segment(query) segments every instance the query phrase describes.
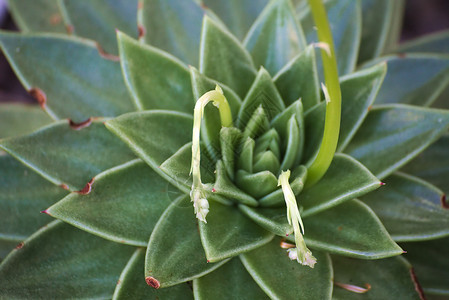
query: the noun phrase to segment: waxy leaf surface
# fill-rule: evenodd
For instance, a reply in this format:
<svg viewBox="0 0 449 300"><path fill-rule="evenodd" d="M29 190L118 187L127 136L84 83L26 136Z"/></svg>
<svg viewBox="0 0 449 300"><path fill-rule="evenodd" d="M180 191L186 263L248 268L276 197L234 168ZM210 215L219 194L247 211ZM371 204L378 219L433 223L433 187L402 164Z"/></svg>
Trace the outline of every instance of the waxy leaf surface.
<svg viewBox="0 0 449 300"><path fill-rule="evenodd" d="M53 121L39 106L35 105L12 104L6 103L2 103L0 106L0 138L12 137L31 133L39 128L51 123Z"/></svg>

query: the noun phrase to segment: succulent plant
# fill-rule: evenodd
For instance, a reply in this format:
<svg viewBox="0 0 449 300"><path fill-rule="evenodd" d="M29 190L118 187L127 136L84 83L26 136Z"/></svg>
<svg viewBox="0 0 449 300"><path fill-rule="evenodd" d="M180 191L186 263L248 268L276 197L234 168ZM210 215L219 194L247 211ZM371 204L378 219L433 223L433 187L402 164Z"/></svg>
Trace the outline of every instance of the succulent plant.
<svg viewBox="0 0 449 300"><path fill-rule="evenodd" d="M131 0L10 0L10 10L23 33L0 32L0 46L22 83L40 105L1 104L0 109L0 207L0 298L223 299L399 299L448 298L449 206L444 196L449 190L449 107L446 95L449 79L448 32L397 45L404 1L378 0L324 0L328 18L320 1L291 0Z"/></svg>

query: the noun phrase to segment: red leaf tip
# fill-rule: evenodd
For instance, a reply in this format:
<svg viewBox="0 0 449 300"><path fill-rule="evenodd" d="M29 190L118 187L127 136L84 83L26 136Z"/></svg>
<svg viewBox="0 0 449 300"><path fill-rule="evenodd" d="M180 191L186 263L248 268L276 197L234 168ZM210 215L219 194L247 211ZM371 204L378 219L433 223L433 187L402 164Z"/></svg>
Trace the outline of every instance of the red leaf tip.
<svg viewBox="0 0 449 300"><path fill-rule="evenodd" d="M22 247L23 249L24 243L25 242L20 242L15 248L17 250L21 249Z"/></svg>
<svg viewBox="0 0 449 300"><path fill-rule="evenodd" d="M440 199L442 207L445 209L449 209L449 204L446 200L446 196L447 195L443 194Z"/></svg>
<svg viewBox="0 0 449 300"><path fill-rule="evenodd" d="M94 181L94 178L92 178L85 186L82 190L78 191L77 192L77 193L85 195L90 193L92 188L92 185Z"/></svg>
<svg viewBox="0 0 449 300"><path fill-rule="evenodd" d="M160 284L158 280L153 277L149 276L145 278L145 280L147 284L148 285L156 289L159 289L160 288Z"/></svg>
<svg viewBox="0 0 449 300"><path fill-rule="evenodd" d="M385 186L387 184L384 182L380 182L380 186Z"/></svg>
<svg viewBox="0 0 449 300"><path fill-rule="evenodd" d="M91 125L93 119L89 118L87 120L77 123L69 119L69 124L72 129L76 130L80 130L87 127Z"/></svg>
<svg viewBox="0 0 449 300"><path fill-rule="evenodd" d="M44 210L40 211L40 213L47 214L48 214L47 210Z"/></svg>
<svg viewBox="0 0 449 300"><path fill-rule="evenodd" d="M47 97L45 93L40 89L36 87L32 87L28 92L34 99L36 99L39 104L42 108L45 108L47 100Z"/></svg>

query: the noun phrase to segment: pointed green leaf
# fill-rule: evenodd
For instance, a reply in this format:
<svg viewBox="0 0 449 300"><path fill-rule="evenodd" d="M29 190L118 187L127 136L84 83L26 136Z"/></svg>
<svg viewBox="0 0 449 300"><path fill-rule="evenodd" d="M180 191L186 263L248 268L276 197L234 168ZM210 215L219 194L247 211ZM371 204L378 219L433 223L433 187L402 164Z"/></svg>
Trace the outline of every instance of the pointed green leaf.
<svg viewBox="0 0 449 300"><path fill-rule="evenodd" d="M243 170L237 170L235 182L238 187L253 197L257 199L262 197L274 191L278 184L278 180L274 174L269 171L264 171L256 173L249 173Z"/></svg>
<svg viewBox="0 0 449 300"><path fill-rule="evenodd" d="M397 105L388 105L377 107L371 110L364 122L345 151L365 165L371 172L381 179L385 177L393 172L413 158L441 136L449 127L449 113L445 111L441 110L422 108L399 104Z"/></svg>
<svg viewBox="0 0 449 300"><path fill-rule="evenodd" d="M225 1L203 0L199 0L200 3L213 10L227 26L235 36L241 40L243 39L253 23L268 2L268 0L231 0Z"/></svg>
<svg viewBox="0 0 449 300"><path fill-rule="evenodd" d="M53 0L35 0L31 1L17 0L9 0L8 2L10 11L13 17L15 22L22 31L27 32L36 32L41 31L66 33L66 29L64 25L63 20L57 1Z"/></svg>
<svg viewBox="0 0 449 300"><path fill-rule="evenodd" d="M343 102L341 111L342 117L340 128L338 151L342 151L350 141L364 120L375 99L387 72L386 64L382 63L370 68L342 77L340 82Z"/></svg>
<svg viewBox="0 0 449 300"><path fill-rule="evenodd" d="M295 195L299 195L302 190L304 186L304 182L306 181L307 172L307 168L301 165L293 170L291 178L294 178L290 182L291 187ZM280 206L284 207L285 202L283 192L281 188L277 188L276 190L265 196L259 199L259 204L264 207L275 207Z"/></svg>
<svg viewBox="0 0 449 300"><path fill-rule="evenodd" d="M238 126L243 129L248 123L251 117L258 107L262 106L263 109L269 121L270 121L277 115L285 109L285 105L270 76L264 68L261 68L258 73L256 78L245 98L240 109L238 119Z"/></svg>
<svg viewBox="0 0 449 300"><path fill-rule="evenodd" d="M24 299L85 298L111 298L121 271L133 253L134 248L110 242L58 221L54 221L34 234L22 244L21 248L15 250L3 261L0 267L0 297L9 299L18 298Z"/></svg>
<svg viewBox="0 0 449 300"><path fill-rule="evenodd" d="M193 112L194 102L190 81L190 76L189 71L186 66L174 57L156 48L141 43L121 33L118 33L119 49L124 77L130 92L133 97L137 107L141 110L158 109L164 109L185 112L190 114Z"/></svg>
<svg viewBox="0 0 449 300"><path fill-rule="evenodd" d="M139 248L134 253L128 263L123 270L119 279L112 298L113 300L142 299L172 299L176 300L193 299L193 295L191 290L187 284L180 284L173 287L161 289L154 289L146 284L142 271L145 261L145 249Z"/></svg>
<svg viewBox="0 0 449 300"><path fill-rule="evenodd" d="M236 207L223 205L211 202L207 219L209 223L199 222L199 228L201 239L208 261L213 262L217 262L227 258L232 257L259 247L267 243L273 238L273 234L265 230L242 214ZM226 226L222 225L229 224Z"/></svg>
<svg viewBox="0 0 449 300"><path fill-rule="evenodd" d="M35 105L14 104L2 103L0 106L0 138L12 137L31 133L39 128L51 123L53 121L39 106Z"/></svg>
<svg viewBox="0 0 449 300"><path fill-rule="evenodd" d="M202 19L205 12L194 0L143 0L141 3L141 30L143 34L140 38L142 41L172 54L180 59L187 64L197 66L200 40Z"/></svg>
<svg viewBox="0 0 449 300"><path fill-rule="evenodd" d="M251 252L243 254L240 257L245 267L253 278L265 293L272 299L331 299L332 291L332 281L333 273L331 263L329 256L318 251L313 250L313 254L317 259L317 263L313 269L301 265L295 261L291 261L287 255L286 250L280 247L280 238L275 238L269 243Z"/></svg>
<svg viewBox="0 0 449 300"><path fill-rule="evenodd" d="M360 1L348 0L332 0L326 2L325 6L329 22L331 26L339 74L340 76L350 73L355 69L357 60L361 36L362 25ZM308 13L301 19L301 23L304 29L305 35L308 43L315 43L319 42L315 25L310 9L307 7ZM318 59L318 69L322 71L322 62Z"/></svg>
<svg viewBox="0 0 449 300"><path fill-rule="evenodd" d="M234 178L235 167L235 163L234 161L237 154L241 145L242 134L241 131L234 127L223 127L220 132L220 140L221 152L222 160L228 176L232 179Z"/></svg>
<svg viewBox="0 0 449 300"><path fill-rule="evenodd" d="M270 74L274 75L300 52L305 48L306 43L301 26L297 21L294 14L294 9L289 0L273 0L268 4L252 26L245 38L244 44L253 57L256 67L263 66L267 69Z"/></svg>
<svg viewBox="0 0 449 300"><path fill-rule="evenodd" d="M385 179L386 186L378 190L363 197L363 201L371 207L379 217L393 238L397 241L412 241L432 239L449 235L449 210L443 208L442 203L444 200L443 192L430 184L415 177L399 173L395 173Z"/></svg>
<svg viewBox="0 0 449 300"><path fill-rule="evenodd" d="M173 181L173 179L158 168L162 163L172 155L177 152L180 148L191 140L191 134L193 126L193 118L189 115L183 113L171 111L148 111L146 112L130 113L108 121L105 123L106 127L126 143L135 153L155 170L160 175L168 181Z"/></svg>
<svg viewBox="0 0 449 300"><path fill-rule="evenodd" d="M449 250L449 239L447 236L446 238L433 240L424 242L410 243L406 243L402 244L403 248L407 251L406 257L413 266L417 277L425 292L431 294L437 294L449 296L449 278L447 275L447 271L449 268L449 262L447 258L447 254Z"/></svg>
<svg viewBox="0 0 449 300"><path fill-rule="evenodd" d="M255 77L256 72L253 65L252 60L249 54L243 47L238 40L209 17L205 16L203 22L200 50L200 71L207 76L227 85L235 91L240 97L244 97Z"/></svg>
<svg viewBox="0 0 449 300"><path fill-rule="evenodd" d="M239 208L242 213L262 227L271 232L277 235L282 236L287 236L293 232L293 227L288 224L287 216L285 207L275 208L264 208L260 207L256 208L252 208L245 205L239 205Z"/></svg>
<svg viewBox="0 0 449 300"><path fill-rule="evenodd" d="M287 129L288 134L286 150L285 154L280 167L280 170L286 170L294 167L296 161L300 161L302 154L304 142L304 137L303 139L304 133L300 130L304 128L300 128L295 116L292 116L289 122L288 131Z"/></svg>
<svg viewBox="0 0 449 300"><path fill-rule="evenodd" d="M133 0L124 2L120 0L62 0L62 8L73 33L76 35L97 41L104 51L109 54L117 55L118 51L115 30L119 30L137 39L137 0Z"/></svg>
<svg viewBox="0 0 449 300"><path fill-rule="evenodd" d="M254 111L250 117L244 129L243 134L243 138L248 138L255 139L262 135L270 130L270 122L266 113L262 105L259 105Z"/></svg>
<svg viewBox="0 0 449 300"><path fill-rule="evenodd" d="M303 219L305 231L304 237L307 245L313 248L341 255L364 259L378 259L402 254L402 250L391 238L389 234L376 215L368 206L357 200L353 199L312 216ZM294 237L289 237L290 240L294 241Z"/></svg>
<svg viewBox="0 0 449 300"><path fill-rule="evenodd" d="M356 198L377 189L381 184L377 178L373 176L367 168L359 162L348 155L342 154L336 154L325 176L317 183L311 187L301 192L297 200L299 205L304 207L304 211L300 214L304 217L315 214L319 212L330 208L348 200Z"/></svg>
<svg viewBox="0 0 449 300"><path fill-rule="evenodd" d="M238 258L234 258L216 271L193 281L193 287L195 295L195 299L201 300L202 299L206 300L210 299L219 300L235 299L237 296L241 299L269 299L268 297L253 280L244 267Z"/></svg>
<svg viewBox="0 0 449 300"><path fill-rule="evenodd" d="M112 134L107 131L101 119L78 125L72 125L67 121L59 121L29 135L2 140L0 143L0 147L56 185L61 185L71 190L80 190L96 175L102 171L135 158L132 152Z"/></svg>
<svg viewBox="0 0 449 300"><path fill-rule="evenodd" d="M81 122L90 117L113 117L134 110L133 105L123 80L119 63L102 57L94 42L57 35L46 34L36 35L23 35L1 32L0 37L1 47L25 88L38 99L41 104L53 118L70 118L76 122Z"/></svg>
<svg viewBox="0 0 449 300"><path fill-rule="evenodd" d="M198 278L213 271L228 261L226 260L216 263L208 263L202 246L198 229L197 219L195 217L193 207L188 198L184 196L173 202L161 217L154 230L150 238L146 254L145 269L145 277L151 277L158 281L161 287L167 287Z"/></svg>
<svg viewBox="0 0 449 300"><path fill-rule="evenodd" d="M191 80L194 99L198 99L205 93L214 89L218 84L222 89L224 94L229 104L233 118L236 119L242 102L239 96L237 96L233 90L226 86L205 76L193 67L190 67ZM219 136L221 128L222 128L218 109L210 104L204 108L203 121L202 120L201 137L202 141L207 145L207 149L213 157L218 157L219 141Z"/></svg>
<svg viewBox="0 0 449 300"><path fill-rule="evenodd" d="M406 42L400 45L396 50L396 52L401 53L415 53L413 52L422 53L436 53L445 54L449 53L449 30L446 30L435 33L426 35Z"/></svg>
<svg viewBox="0 0 449 300"><path fill-rule="evenodd" d="M332 260L334 271L334 280L335 286L334 288L333 299L338 300L346 300L367 299L371 300L386 299L405 299L416 300L420 299L418 294L412 281L411 272L412 272L411 265L404 259L400 257L391 258L379 260L358 260L337 256L332 256ZM369 290L365 293L356 293L345 289L340 286L343 285L351 285L362 288L367 288L368 284Z"/></svg>
<svg viewBox="0 0 449 300"><path fill-rule="evenodd" d="M253 207L258 206L258 201L251 196L247 194L234 185L234 183L229 179L225 169L222 161L221 160L216 163L217 168L216 173L216 179L213 188L215 189L214 193L221 195L225 197L230 200L236 201L236 202L251 206Z"/></svg>
<svg viewBox="0 0 449 300"><path fill-rule="evenodd" d="M0 213L0 240L10 240L16 243L25 239L31 234L44 225L48 223L52 219L38 212L43 210L65 196L68 193L60 187L52 184L11 157L3 154L0 158L0 204L1 208Z"/></svg>
<svg viewBox="0 0 449 300"><path fill-rule="evenodd" d="M358 62L363 62L376 57L382 53L387 43L389 31L392 27L394 20L395 1L387 0L361 0L362 4L362 30L360 50Z"/></svg>
<svg viewBox="0 0 449 300"><path fill-rule="evenodd" d="M445 133L439 140L432 144L432 145L404 167L403 170L408 173L419 177L435 185L441 189L447 194L449 194L449 183L447 179L449 178L449 159L448 155L449 143L449 134Z"/></svg>
<svg viewBox="0 0 449 300"><path fill-rule="evenodd" d="M397 56L388 56L370 63L367 65L380 61L386 61L388 68L384 83L382 86L376 99L376 104L399 103L427 106L433 103L436 99L446 87L449 82L449 57L444 55L430 54L400 54Z"/></svg>
<svg viewBox="0 0 449 300"><path fill-rule="evenodd" d="M47 214L84 230L115 242L145 247L156 223L162 214L170 204L180 193L172 187L146 164L138 159L108 170L96 176L91 186L91 190L88 194L72 193L46 210Z"/></svg>
<svg viewBox="0 0 449 300"><path fill-rule="evenodd" d="M398 45L400 41L404 23L404 17L406 4L406 0L395 0L393 4L393 9L392 13L390 26L388 30L384 48L382 53L391 53Z"/></svg>
<svg viewBox="0 0 449 300"><path fill-rule="evenodd" d="M326 108L325 100L313 107L308 111L304 114L305 132L306 141L304 145L303 163L309 166L313 161L314 157L318 154L319 148L321 144L324 130L324 123Z"/></svg>
<svg viewBox="0 0 449 300"><path fill-rule="evenodd" d="M255 141L249 137L247 137L242 146L242 149L237 162L238 170L242 170L248 172L248 173L252 173L254 151L255 145Z"/></svg>
<svg viewBox="0 0 449 300"><path fill-rule="evenodd" d="M320 97L319 82L315 57L315 51L313 46L309 46L302 52L287 64L274 76L273 80L286 105L289 105L301 98L305 112L320 102Z"/></svg>

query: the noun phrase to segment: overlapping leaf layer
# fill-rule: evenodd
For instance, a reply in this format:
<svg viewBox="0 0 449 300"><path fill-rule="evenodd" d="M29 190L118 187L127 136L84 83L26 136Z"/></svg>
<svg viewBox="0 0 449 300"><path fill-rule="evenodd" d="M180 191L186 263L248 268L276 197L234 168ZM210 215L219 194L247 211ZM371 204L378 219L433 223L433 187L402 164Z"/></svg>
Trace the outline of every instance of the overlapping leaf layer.
<svg viewBox="0 0 449 300"><path fill-rule="evenodd" d="M403 1L377 0L330 0L325 3L334 36L342 94L342 117L338 150L326 175L316 184L306 188L307 171L318 152L323 134L326 105L320 86L323 75L322 61L315 48L317 41L312 16L305 0L149 0L129 1L103 0L37 0L32 3L22 0L10 0L11 12L23 33L0 32L0 46L26 89L37 99L44 112L37 106L2 104L0 110L0 237L0 298L229 299L418 299L423 296L418 279L426 294L449 298L449 284L443 270L448 264L449 213L445 195L449 190L449 102L444 100L449 80L448 33L441 34L397 47ZM206 224L196 220L189 198L192 130L194 101L219 84L231 107L234 127L221 128L218 111L211 105L206 106L201 135L201 172L210 206ZM282 247L294 240L278 178L281 171L291 169L290 184L298 202L305 227L304 239L318 261L314 270L290 260Z"/></svg>

